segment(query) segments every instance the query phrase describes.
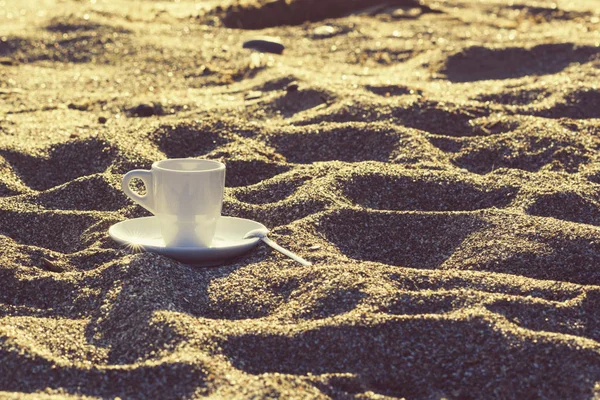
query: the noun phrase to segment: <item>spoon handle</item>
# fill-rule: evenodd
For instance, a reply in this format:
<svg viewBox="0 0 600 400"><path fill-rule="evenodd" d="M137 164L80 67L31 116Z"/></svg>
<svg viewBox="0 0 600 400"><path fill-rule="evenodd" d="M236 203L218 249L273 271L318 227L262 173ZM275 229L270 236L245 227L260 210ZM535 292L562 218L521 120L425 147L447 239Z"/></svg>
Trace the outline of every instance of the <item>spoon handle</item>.
<svg viewBox="0 0 600 400"><path fill-rule="evenodd" d="M311 262L307 261L294 253L280 246L276 243L267 237L262 237L261 239L268 245L272 247L274 249L291 258L304 266L311 266L312 264Z"/></svg>

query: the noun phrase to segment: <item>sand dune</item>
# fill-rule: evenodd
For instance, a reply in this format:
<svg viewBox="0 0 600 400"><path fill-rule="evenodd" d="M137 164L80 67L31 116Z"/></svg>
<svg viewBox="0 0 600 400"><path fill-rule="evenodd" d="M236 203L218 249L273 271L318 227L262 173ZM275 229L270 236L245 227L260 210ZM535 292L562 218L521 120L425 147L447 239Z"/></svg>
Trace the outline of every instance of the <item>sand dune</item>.
<svg viewBox="0 0 600 400"><path fill-rule="evenodd" d="M600 388L600 118L600 3L596 1L426 1L277 1L241 2L21 0L0 3L0 398L331 398L342 399L597 398ZM195 268L153 253L140 253L116 244L106 232L113 223L150 214L125 197L120 188L121 174L167 157L195 157L222 160L227 166L224 215L255 219L272 229L271 237L315 264L306 268L263 246L219 268ZM282 55L254 53L242 47L244 40L263 35L278 36L286 47Z"/></svg>

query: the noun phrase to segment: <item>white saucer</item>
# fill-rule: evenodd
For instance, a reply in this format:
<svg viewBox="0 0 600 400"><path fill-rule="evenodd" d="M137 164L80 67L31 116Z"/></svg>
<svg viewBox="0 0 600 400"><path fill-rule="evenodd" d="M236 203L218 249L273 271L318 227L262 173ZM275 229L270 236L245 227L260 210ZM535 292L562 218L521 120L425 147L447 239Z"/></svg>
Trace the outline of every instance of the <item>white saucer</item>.
<svg viewBox="0 0 600 400"><path fill-rule="evenodd" d="M244 239L245 234L256 229L267 229L261 224L251 220L241 218L221 216L217 223L216 233L211 247L207 248L201 247L165 247L157 217L153 216L126 220L113 225L109 229L109 235L116 241L132 249L149 251L158 253L185 263L202 266L214 266L241 255L255 247L261 239L257 238Z"/></svg>

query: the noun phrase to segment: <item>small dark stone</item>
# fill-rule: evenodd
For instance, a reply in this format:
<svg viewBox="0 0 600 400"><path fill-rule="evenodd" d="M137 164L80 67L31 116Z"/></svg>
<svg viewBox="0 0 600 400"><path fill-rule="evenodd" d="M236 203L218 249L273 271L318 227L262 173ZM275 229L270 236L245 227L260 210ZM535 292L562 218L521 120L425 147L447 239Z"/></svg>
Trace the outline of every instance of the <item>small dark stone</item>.
<svg viewBox="0 0 600 400"><path fill-rule="evenodd" d="M247 48L267 53L282 54L285 48L279 39L272 37L259 37L261 38L256 38L243 42L243 48Z"/></svg>
<svg viewBox="0 0 600 400"><path fill-rule="evenodd" d="M69 103L68 106L69 109L83 111L87 111L89 107L89 105L87 104L81 104Z"/></svg>
<svg viewBox="0 0 600 400"><path fill-rule="evenodd" d="M297 92L299 88L299 84L296 82L291 82L291 83L287 85L286 89L287 93Z"/></svg>
<svg viewBox="0 0 600 400"><path fill-rule="evenodd" d="M43 268L49 271L54 272L61 273L65 271L65 269L54 262L46 258L41 258Z"/></svg>
<svg viewBox="0 0 600 400"><path fill-rule="evenodd" d="M98 123L103 124L105 124L107 122L107 118L102 116L101 115L98 119Z"/></svg>
<svg viewBox="0 0 600 400"><path fill-rule="evenodd" d="M134 107L129 110L131 114L131 115L139 117L149 117L155 115L160 115L160 109L155 106L156 105L142 103Z"/></svg>

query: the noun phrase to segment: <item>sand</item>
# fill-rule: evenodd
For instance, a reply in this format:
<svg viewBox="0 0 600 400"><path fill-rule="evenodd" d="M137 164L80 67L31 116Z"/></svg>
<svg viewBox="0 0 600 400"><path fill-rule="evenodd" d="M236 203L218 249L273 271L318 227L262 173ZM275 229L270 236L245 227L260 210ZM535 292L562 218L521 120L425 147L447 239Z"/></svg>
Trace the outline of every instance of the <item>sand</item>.
<svg viewBox="0 0 600 400"><path fill-rule="evenodd" d="M424 1L265 1L234 4L216 1L0 0L0 397L10 399L133 398L464 399L497 398L591 399L600 395L600 1ZM112 241L106 230L117 221L149 215L120 191L121 174L167 157L194 157L221 160L228 166L224 215L255 219L272 230L271 237L315 264L306 268L263 245L244 256L217 268L194 268L156 254L135 252ZM253 53L241 46L245 40L263 35L278 36L286 47L282 55Z"/></svg>

